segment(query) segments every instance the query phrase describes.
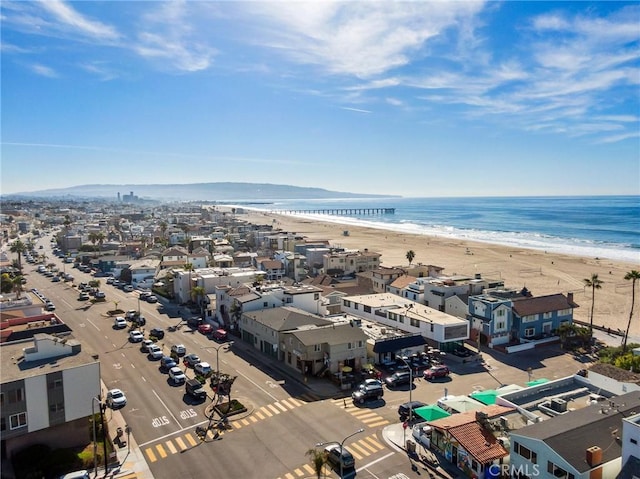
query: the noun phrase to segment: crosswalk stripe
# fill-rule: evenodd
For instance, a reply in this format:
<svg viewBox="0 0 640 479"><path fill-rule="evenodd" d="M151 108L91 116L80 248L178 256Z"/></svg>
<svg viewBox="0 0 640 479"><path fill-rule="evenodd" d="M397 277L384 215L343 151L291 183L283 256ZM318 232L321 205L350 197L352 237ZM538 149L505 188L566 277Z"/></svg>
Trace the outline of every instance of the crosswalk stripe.
<svg viewBox="0 0 640 479"><path fill-rule="evenodd" d="M271 404L267 405L267 407L273 411L275 415L280 414L280 412L276 407Z"/></svg>
<svg viewBox="0 0 640 479"><path fill-rule="evenodd" d="M242 428L243 425L237 422L235 423L234 424L234 429L238 429Z"/></svg>
<svg viewBox="0 0 640 479"><path fill-rule="evenodd" d="M249 416L249 419L254 423L258 422L258 420L255 416L251 415L253 416Z"/></svg>
<svg viewBox="0 0 640 479"><path fill-rule="evenodd" d="M389 422L388 420L384 420L383 421L381 417L379 422L371 423L369 423L365 424L369 427L376 427L384 425L389 424Z"/></svg>
<svg viewBox="0 0 640 479"><path fill-rule="evenodd" d="M190 433L188 433L184 435L184 436L191 445L193 447L194 445L195 447L197 443Z"/></svg>
<svg viewBox="0 0 640 479"><path fill-rule="evenodd" d="M285 478L288 479L295 479L293 475L291 473L287 473L286 475L285 473Z"/></svg>
<svg viewBox="0 0 640 479"><path fill-rule="evenodd" d="M180 450L185 450L188 448L181 437L176 437L175 440L178 444L178 446L182 449Z"/></svg>
<svg viewBox="0 0 640 479"><path fill-rule="evenodd" d="M315 474L315 471L309 464L305 464L303 467L307 473L308 474Z"/></svg>
<svg viewBox="0 0 640 479"><path fill-rule="evenodd" d="M246 419L242 419L241 421L243 425L247 426L251 423Z"/></svg>
<svg viewBox="0 0 640 479"><path fill-rule="evenodd" d="M120 478L118 479L135 479L137 478L137 474L135 473L130 473L124 476L120 476Z"/></svg>
<svg viewBox="0 0 640 479"><path fill-rule="evenodd" d="M273 415L266 406L262 406L260 410L261 411L268 417L272 417Z"/></svg>
<svg viewBox="0 0 640 479"><path fill-rule="evenodd" d="M157 459L154 453L152 447L148 448L145 451L150 462L154 462L158 460Z"/></svg>
<svg viewBox="0 0 640 479"><path fill-rule="evenodd" d="M301 404L299 401L294 398L287 398L286 400L280 401L286 404L291 408L299 407Z"/></svg>
<svg viewBox="0 0 640 479"><path fill-rule="evenodd" d="M375 416L363 418L357 418L359 419L363 422L366 423L370 423L382 420L384 419L380 416L376 415Z"/></svg>
<svg viewBox="0 0 640 479"><path fill-rule="evenodd" d="M360 418L358 419L369 417L373 417L378 416L378 414L374 412L366 411L367 410L363 411L355 412L350 413L355 417Z"/></svg>
<svg viewBox="0 0 640 479"><path fill-rule="evenodd" d="M276 406L282 410L284 412L288 411L287 410L287 408L281 404L279 403L281 402L276 402L275 405Z"/></svg>
<svg viewBox="0 0 640 479"><path fill-rule="evenodd" d="M299 468L298 468L294 470L294 473L299 477L304 475L304 472Z"/></svg>
<svg viewBox="0 0 640 479"><path fill-rule="evenodd" d="M370 437L363 438L370 443L379 450L384 448L384 446L379 442L377 440L376 436L370 436Z"/></svg>
<svg viewBox="0 0 640 479"><path fill-rule="evenodd" d="M370 453L362 447L357 443L352 443L350 446L350 447L352 454L354 453L354 449L358 451L363 455L367 457Z"/></svg>
<svg viewBox="0 0 640 479"><path fill-rule="evenodd" d="M157 444L155 447L162 459L167 457L167 453L166 452L162 446L162 444Z"/></svg>
<svg viewBox="0 0 640 479"><path fill-rule="evenodd" d="M363 458L363 456L358 453L353 446L353 444L351 444L349 450L356 460L362 460ZM367 455L366 453L365 456Z"/></svg>
<svg viewBox="0 0 640 479"><path fill-rule="evenodd" d="M165 443L171 454L176 454L177 452L177 450L171 441L166 441L166 443Z"/></svg>
<svg viewBox="0 0 640 479"><path fill-rule="evenodd" d="M258 418L262 420L263 419L265 419L265 416L259 411L258 410L255 414Z"/></svg>
<svg viewBox="0 0 640 479"><path fill-rule="evenodd" d="M358 445L371 451L371 453L374 453L378 450L365 441L362 440L358 442Z"/></svg>

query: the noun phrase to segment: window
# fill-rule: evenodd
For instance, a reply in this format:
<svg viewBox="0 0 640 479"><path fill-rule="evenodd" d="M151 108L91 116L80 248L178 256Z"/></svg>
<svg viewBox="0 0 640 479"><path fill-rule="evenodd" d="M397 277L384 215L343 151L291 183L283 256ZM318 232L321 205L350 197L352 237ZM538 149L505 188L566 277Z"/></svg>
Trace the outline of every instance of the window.
<svg viewBox="0 0 640 479"><path fill-rule="evenodd" d="M500 309L496 311L496 315L497 317L501 317L505 316L506 311L504 309Z"/></svg>
<svg viewBox="0 0 640 479"><path fill-rule="evenodd" d="M535 328L529 328L525 329L525 337L531 337L535 335Z"/></svg>
<svg viewBox="0 0 640 479"><path fill-rule="evenodd" d="M266 302L263 302L263 308L267 308L268 306L268 302L264 301Z"/></svg>
<svg viewBox="0 0 640 479"><path fill-rule="evenodd" d="M56 379L48 383L48 389L57 389L62 387L62 379Z"/></svg>
<svg viewBox="0 0 640 479"><path fill-rule="evenodd" d="M547 320L548 319L552 319L552 312L546 312L544 313L543 314L543 319Z"/></svg>
<svg viewBox="0 0 640 479"><path fill-rule="evenodd" d="M27 425L27 419L26 412L16 414L12 415L9 417L10 421L10 428L11 430L23 427Z"/></svg>
<svg viewBox="0 0 640 479"><path fill-rule="evenodd" d="M522 322L525 323L529 322L533 322L537 320L537 315L535 314L533 315L527 315L522 317Z"/></svg>
<svg viewBox="0 0 640 479"><path fill-rule="evenodd" d="M318 294L320 293L314 293L314 300L318 300L320 295Z"/></svg>
<svg viewBox="0 0 640 479"><path fill-rule="evenodd" d="M321 345L317 344L315 345L314 346L314 352L320 352L321 350Z"/></svg>
<svg viewBox="0 0 640 479"><path fill-rule="evenodd" d="M432 322L430 325L430 332L434 332L434 325Z"/></svg>
<svg viewBox="0 0 640 479"><path fill-rule="evenodd" d="M567 309L559 310L557 313L558 316L568 316L572 314L572 309L568 308L570 309Z"/></svg>
<svg viewBox="0 0 640 479"><path fill-rule="evenodd" d="M358 341L358 347L361 348L363 347L363 341Z"/></svg>
<svg viewBox="0 0 640 479"><path fill-rule="evenodd" d="M349 342L348 345L348 349L353 349L353 343Z"/></svg>
<svg viewBox="0 0 640 479"><path fill-rule="evenodd" d="M3 392L1 393L0 394L0 406L4 406L5 402L5 396Z"/></svg>
<svg viewBox="0 0 640 479"><path fill-rule="evenodd" d="M575 479L573 474L567 472L567 471L551 462L552 461L548 461L547 468L547 472L558 478L563 479Z"/></svg>
<svg viewBox="0 0 640 479"><path fill-rule="evenodd" d="M64 403L58 403L54 404L51 404L49 408L50 408L50 412L55 413L64 411Z"/></svg>
<svg viewBox="0 0 640 479"><path fill-rule="evenodd" d="M632 438L630 438L630 442L635 445L639 444L638 443L636 439Z"/></svg>
<svg viewBox="0 0 640 479"><path fill-rule="evenodd" d="M419 320L412 318L410 318L410 325L414 327L419 327L420 325L420 324Z"/></svg>
<svg viewBox="0 0 640 479"><path fill-rule="evenodd" d="M24 392L23 388L19 388L17 389L8 391L8 395L9 403L11 404L24 401Z"/></svg>
<svg viewBox="0 0 640 479"><path fill-rule="evenodd" d="M367 305L365 305L363 309L364 309L364 312L369 313L371 313L371 307Z"/></svg>
<svg viewBox="0 0 640 479"><path fill-rule="evenodd" d="M537 464L537 453L517 443L515 443L514 448L515 452L525 459L530 460L533 464Z"/></svg>
<svg viewBox="0 0 640 479"><path fill-rule="evenodd" d="M6 421L5 417L1 417L3 418L0 418L0 431L5 431L6 429Z"/></svg>
<svg viewBox="0 0 640 479"><path fill-rule="evenodd" d="M496 325L496 330L504 330L505 328L505 322L503 321L498 321Z"/></svg>

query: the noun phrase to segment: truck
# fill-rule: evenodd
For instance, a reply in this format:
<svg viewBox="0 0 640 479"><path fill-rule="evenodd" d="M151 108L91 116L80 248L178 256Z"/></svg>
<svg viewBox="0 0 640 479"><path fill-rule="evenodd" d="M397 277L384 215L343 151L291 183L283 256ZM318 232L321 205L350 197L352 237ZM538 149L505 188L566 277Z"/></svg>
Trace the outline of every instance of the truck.
<svg viewBox="0 0 640 479"><path fill-rule="evenodd" d="M200 400L206 400L207 394L202 384L196 379L188 379L185 384L185 389L187 394L195 399Z"/></svg>

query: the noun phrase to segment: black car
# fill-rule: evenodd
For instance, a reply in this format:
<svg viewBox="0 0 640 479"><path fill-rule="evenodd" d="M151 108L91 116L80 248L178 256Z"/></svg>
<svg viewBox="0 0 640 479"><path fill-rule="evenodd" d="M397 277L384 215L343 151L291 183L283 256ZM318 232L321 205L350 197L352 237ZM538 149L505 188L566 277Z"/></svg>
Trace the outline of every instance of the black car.
<svg viewBox="0 0 640 479"><path fill-rule="evenodd" d="M402 385L411 383L411 373L408 371L399 371L385 378L385 384L389 387L396 387Z"/></svg>
<svg viewBox="0 0 640 479"><path fill-rule="evenodd" d="M379 400L383 397L384 393L384 389L381 385L373 384L361 384L352 394L352 398L354 402L361 404L368 400L373 399Z"/></svg>
<svg viewBox="0 0 640 479"><path fill-rule="evenodd" d="M204 323L204 320L200 317L195 316L187 319L187 325L192 327L197 328L202 324Z"/></svg>
<svg viewBox="0 0 640 479"><path fill-rule="evenodd" d="M411 416L415 416L415 409L425 406L425 403L418 401L412 401L401 404L398 408L398 414L402 421L409 417L411 411Z"/></svg>
<svg viewBox="0 0 640 479"><path fill-rule="evenodd" d="M150 338L151 337L154 337L158 339L163 339L165 334L164 330L161 328L159 328L155 327L157 328L152 328L149 333Z"/></svg>

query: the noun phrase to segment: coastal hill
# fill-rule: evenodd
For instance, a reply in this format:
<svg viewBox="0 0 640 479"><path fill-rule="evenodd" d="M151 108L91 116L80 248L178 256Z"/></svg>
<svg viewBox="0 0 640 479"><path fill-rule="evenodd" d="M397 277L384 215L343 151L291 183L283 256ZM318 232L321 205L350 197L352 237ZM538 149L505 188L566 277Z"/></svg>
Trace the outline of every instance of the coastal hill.
<svg viewBox="0 0 640 479"><path fill-rule="evenodd" d="M300 187L285 185L232 182L220 182L218 183L163 184L83 185L61 188L18 193L4 196L8 198L49 198L68 199L111 198L116 199L118 195L128 195L132 193L140 199L168 201L218 201L265 202L284 199L309 199L397 197L392 195L378 195L350 193L332 191L320 188Z"/></svg>

